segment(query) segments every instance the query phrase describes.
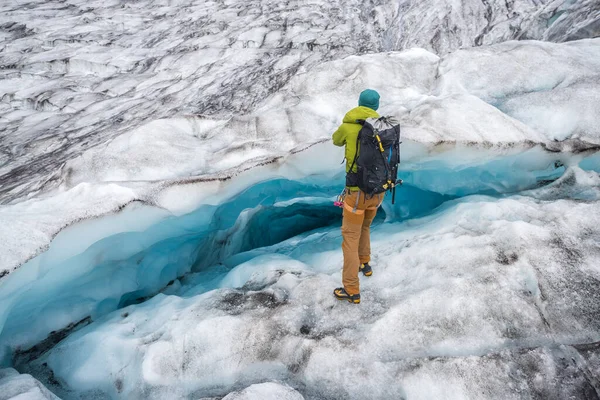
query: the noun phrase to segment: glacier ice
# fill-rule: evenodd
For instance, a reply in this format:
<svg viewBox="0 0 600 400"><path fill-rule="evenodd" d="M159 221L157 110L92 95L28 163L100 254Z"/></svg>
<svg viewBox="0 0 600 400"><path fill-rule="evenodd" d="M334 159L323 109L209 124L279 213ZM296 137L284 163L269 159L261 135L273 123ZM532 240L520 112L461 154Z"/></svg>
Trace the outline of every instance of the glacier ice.
<svg viewBox="0 0 600 400"><path fill-rule="evenodd" d="M599 132L593 121L600 111L595 89L599 81L600 39L559 44L534 42L510 42L488 47L461 50L442 58L423 50L413 49L408 51L350 57L325 63L297 74L280 90L252 113L227 119L183 118L155 121L133 130L66 163L52 182L70 188L82 182L106 182L176 180L182 176L228 176L248 166L261 163L270 157L280 157L306 145L326 139L346 110L355 104L354 93L366 86L378 87L383 97L382 112L398 116L403 128L404 139L427 144L453 143L495 145L500 146L542 144L552 150L569 149L580 151L599 146ZM533 75L522 64L540 73ZM407 157L414 157L414 152L406 151ZM575 98L568 93L579 93Z"/></svg>
<svg viewBox="0 0 600 400"><path fill-rule="evenodd" d="M383 398L596 398L600 392L599 299L599 108L600 39L584 39L598 35L597 1L465 1L457 3L400 1L377 5L354 2L189 2L184 6L161 1L52 3L7 1L0 6L0 258L0 364L17 368L0 370L2 393L53 399L40 382L62 398ZM329 144L329 135L364 86L382 92L382 113L396 115L403 128L402 180L395 205L386 200L373 230L375 275L363 284L364 305L352 308L332 300L331 289L339 284L339 210L330 204L343 183L342 152ZM560 43L506 39L545 39Z"/></svg>
<svg viewBox="0 0 600 400"><path fill-rule="evenodd" d="M204 196L190 213L176 214L140 201L129 203L118 214L77 224L61 231L53 240L48 250L11 273L3 282L0 342L13 351L27 349L50 334L90 317L94 320L116 309L143 300L189 272L201 272L206 268L216 266L191 282L217 274L264 253L269 254L283 241L302 233L339 224L340 211L331 205L343 179L341 166L328 170L339 158L322 163L314 162L330 151L329 144L319 144L289 157L281 164L252 169L223 183L214 194L206 193L207 185L198 184ZM561 176L566 167L556 165L556 156L539 148L507 150L505 154L456 148L440 154L406 161L399 175L407 183L397 193L396 204L385 201L380 217L392 222L424 215L449 200L472 194L501 195L532 188ZM311 174L305 178L293 166L311 165ZM335 240L320 241L319 247L338 248ZM303 250L291 248L295 257L307 263ZM179 185L174 200L181 207ZM205 282L200 291L213 289ZM415 143L414 154L420 151Z"/></svg>
<svg viewBox="0 0 600 400"><path fill-rule="evenodd" d="M55 186L54 172L66 162L95 147L160 118L197 114L223 120L240 113L251 113L287 84L296 73L330 60L338 60L347 56L401 50L419 47L443 56L457 49L502 42L513 39L540 39L561 42L598 36L598 5L596 0L565 1L561 0L476 0L448 3L431 0L400 0L372 3L357 0L266 3L262 1L190 1L181 6L166 0L145 0L134 3L70 0L66 3L50 4L41 0L6 0L0 7L0 99L0 176L3 183L0 192L2 204Z"/></svg>
<svg viewBox="0 0 600 400"><path fill-rule="evenodd" d="M4 369L0 369L0 399L5 400L13 399L24 400L57 400L58 398L38 381L29 375L24 374L20 374L12 368L6 368Z"/></svg>
<svg viewBox="0 0 600 400"><path fill-rule="evenodd" d="M242 391L230 393L222 399L224 400L303 400L304 398L301 394L288 386L279 384L272 382L266 382L264 383L252 385Z"/></svg>
<svg viewBox="0 0 600 400"><path fill-rule="evenodd" d="M31 373L44 377L49 373L64 385L56 392L66 397L85 397L98 389L112 398L145 398L222 396L253 384L275 379L291 385L308 398L388 398L402 393L410 398L432 398L451 388L454 398L475 398L483 390L487 399L514 395L551 398L579 397L596 389L584 377L597 371L599 300L595 288L600 277L598 244L600 177L574 167L553 183L518 195L500 198L478 195L450 200L430 216L378 225L373 234L375 276L363 282L364 305L352 308L335 300L329 292L339 279L338 228L326 228L279 243L234 267L221 281L219 289L198 293L158 295L149 300L114 312L73 333L28 367ZM589 194L585 201L580 201L578 195L586 187ZM563 198L551 200L553 191L560 191Z"/></svg>

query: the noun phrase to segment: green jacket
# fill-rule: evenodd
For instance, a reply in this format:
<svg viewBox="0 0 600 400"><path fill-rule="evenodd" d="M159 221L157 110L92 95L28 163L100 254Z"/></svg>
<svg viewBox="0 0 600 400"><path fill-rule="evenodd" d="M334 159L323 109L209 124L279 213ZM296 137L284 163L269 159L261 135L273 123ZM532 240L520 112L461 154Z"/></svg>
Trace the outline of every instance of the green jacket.
<svg viewBox="0 0 600 400"><path fill-rule="evenodd" d="M356 122L357 120L371 118L378 118L379 114L370 108L362 106L359 106L347 112L343 119L343 123L339 127L332 136L333 144L337 146L345 146L346 171L348 173L356 154L358 134L362 126ZM349 187L350 190L358 190L358 187ZM353 168L353 172L357 172L357 167L356 164Z"/></svg>

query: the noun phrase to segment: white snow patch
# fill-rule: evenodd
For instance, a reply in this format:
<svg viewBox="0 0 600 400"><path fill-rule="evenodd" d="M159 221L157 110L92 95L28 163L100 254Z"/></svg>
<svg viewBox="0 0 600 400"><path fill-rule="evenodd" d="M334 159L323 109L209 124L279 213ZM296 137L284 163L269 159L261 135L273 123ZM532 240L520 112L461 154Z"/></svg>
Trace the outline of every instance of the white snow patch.
<svg viewBox="0 0 600 400"><path fill-rule="evenodd" d="M303 400L304 398L302 395L292 388L286 385L273 382L266 382L264 383L252 385L242 391L230 393L222 399L224 400Z"/></svg>

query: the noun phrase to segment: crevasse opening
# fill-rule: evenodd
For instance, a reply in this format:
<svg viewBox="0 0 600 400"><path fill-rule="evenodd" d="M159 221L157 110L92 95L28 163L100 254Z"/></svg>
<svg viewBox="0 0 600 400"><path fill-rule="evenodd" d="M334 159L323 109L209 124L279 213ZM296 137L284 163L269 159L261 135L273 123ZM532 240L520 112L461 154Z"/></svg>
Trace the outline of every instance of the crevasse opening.
<svg viewBox="0 0 600 400"><path fill-rule="evenodd" d="M186 296L199 294L219 287L237 285L235 280L224 280L227 273L240 264L264 254L279 254L298 259L307 256L293 252L298 240L310 240L320 250L339 250L341 210L331 204L343 186L343 171L310 175L301 179L279 178L261 181L218 203L201 205L193 212L180 216L167 216L141 230L127 231L101 238L74 256L68 257L61 256L65 246L72 246L79 234L85 234L85 226L73 226L67 238L57 237L48 251L32 260L11 276L7 292L15 294L1 303L2 327L0 336L5 364L26 362L65 335L60 332L83 320L89 322L127 305L142 302L160 291ZM393 223L430 214L446 201L473 194L499 196L535 187L560 177L566 168L553 155L536 147L527 150L496 156L491 153L457 149L403 163L399 176L406 182L397 191L394 206L388 194L374 225ZM133 203L120 212L126 221L152 220L159 211L149 205ZM457 155L461 154L462 163L456 164ZM415 146L411 151L418 153L423 150ZM106 223L113 223L115 217L106 218Z"/></svg>

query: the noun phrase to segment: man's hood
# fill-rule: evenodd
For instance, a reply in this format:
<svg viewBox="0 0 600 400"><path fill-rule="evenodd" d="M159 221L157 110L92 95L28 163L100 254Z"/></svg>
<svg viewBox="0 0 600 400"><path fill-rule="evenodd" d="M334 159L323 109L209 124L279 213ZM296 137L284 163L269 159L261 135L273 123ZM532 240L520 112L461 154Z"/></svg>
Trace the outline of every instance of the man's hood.
<svg viewBox="0 0 600 400"><path fill-rule="evenodd" d="M359 106L354 108L347 112L343 119L343 123L356 123L357 120L365 120L368 118L377 118L380 116L377 112L370 108L362 106Z"/></svg>

